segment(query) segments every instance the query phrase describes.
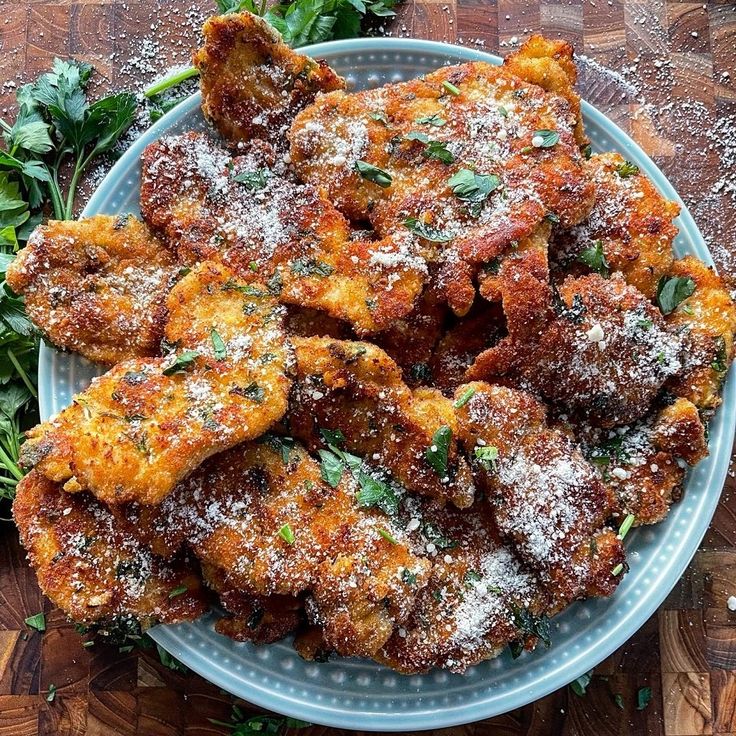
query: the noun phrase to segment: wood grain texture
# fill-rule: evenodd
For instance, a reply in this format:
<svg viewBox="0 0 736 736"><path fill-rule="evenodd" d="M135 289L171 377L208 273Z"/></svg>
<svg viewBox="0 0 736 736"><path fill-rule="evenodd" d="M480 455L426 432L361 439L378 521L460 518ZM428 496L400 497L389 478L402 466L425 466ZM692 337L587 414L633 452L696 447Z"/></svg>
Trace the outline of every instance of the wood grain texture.
<svg viewBox="0 0 736 736"><path fill-rule="evenodd" d="M704 3L665 0L407 0L388 29L391 34L452 42L503 54L535 30L572 40L580 56L580 85L583 95L633 136L666 172L692 211L720 267L736 275L736 139L736 4L727 0L710 0ZM736 591L736 486L732 472L701 550L658 612L626 644L597 668L586 697L579 697L566 688L524 708L484 722L437 732L455 736L687 736L736 734L736 615L728 611L725 600ZM179 675L160 665L154 652L119 654L116 648L82 648L76 631L41 597L10 524L0 528L0 736L211 736L227 732L209 720L228 720L232 699L196 675ZM95 91L139 87L170 65L185 63L197 42L197 27L213 7L203 2L124 0L0 2L0 111L11 116L14 86L45 70L56 56L73 55L96 65ZM26 628L24 618L43 610L49 625L44 635ZM646 709L638 710L637 692L651 687L652 699ZM313 727L302 736L337 736L337 730ZM51 683L58 689L53 702L45 701Z"/></svg>

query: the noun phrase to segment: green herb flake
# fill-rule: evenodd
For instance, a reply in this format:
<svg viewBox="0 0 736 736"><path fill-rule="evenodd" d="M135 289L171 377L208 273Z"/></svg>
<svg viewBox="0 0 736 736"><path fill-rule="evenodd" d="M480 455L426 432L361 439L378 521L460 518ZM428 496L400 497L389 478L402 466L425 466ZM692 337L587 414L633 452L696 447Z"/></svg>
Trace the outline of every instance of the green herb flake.
<svg viewBox="0 0 736 736"><path fill-rule="evenodd" d="M633 176L638 174L640 170L638 166L630 161L625 161L616 167L616 172L620 178L629 178Z"/></svg>
<svg viewBox="0 0 736 736"><path fill-rule="evenodd" d="M617 576L621 574L624 570L624 566L621 562L612 569L611 573L613 576Z"/></svg>
<svg viewBox="0 0 736 736"><path fill-rule="evenodd" d="M162 371L163 375L169 376L177 373L184 372L192 367L196 358L200 356L199 351L187 350L178 354L173 362Z"/></svg>
<svg viewBox="0 0 736 736"><path fill-rule="evenodd" d="M339 446L345 442L345 437L343 433L340 429L334 429L321 428L319 431L322 438L327 445Z"/></svg>
<svg viewBox="0 0 736 736"><path fill-rule="evenodd" d="M575 694L580 697L585 696L588 687L592 679L592 670L577 678L572 682L570 683L570 687Z"/></svg>
<svg viewBox="0 0 736 736"><path fill-rule="evenodd" d="M417 575L413 572L407 568L404 568L401 575L401 578L403 582L410 586L414 586L417 582Z"/></svg>
<svg viewBox="0 0 736 736"><path fill-rule="evenodd" d="M334 268L325 262L312 258L303 257L292 260L290 268L292 273L301 276L314 276L322 278L329 276L333 273Z"/></svg>
<svg viewBox="0 0 736 736"><path fill-rule="evenodd" d="M460 95L460 89L456 86L448 81L444 81L442 84L443 88L449 93L454 96Z"/></svg>
<svg viewBox="0 0 736 736"><path fill-rule="evenodd" d="M211 328L211 340L213 347L214 356L217 361L225 360L227 353L226 345L222 338L214 327Z"/></svg>
<svg viewBox="0 0 736 736"><path fill-rule="evenodd" d="M394 515L398 512L399 504L399 499L392 487L387 483L363 472L359 472L357 478L360 489L356 496L357 503L363 507L378 507L385 513L389 515Z"/></svg>
<svg viewBox="0 0 736 736"><path fill-rule="evenodd" d="M711 369L718 373L724 373L728 368L728 360L727 349L725 339L722 335L716 336L716 351L714 359L711 363Z"/></svg>
<svg viewBox="0 0 736 736"><path fill-rule="evenodd" d="M451 241L453 236L449 234L431 226L416 218L411 217L404 220L403 225L412 232L422 238L430 242L441 243Z"/></svg>
<svg viewBox="0 0 736 736"><path fill-rule="evenodd" d="M448 458L450 445L452 437L452 431L449 426L444 425L437 429L432 438L432 444L425 451L425 456L426 460L429 464L441 478L447 477L448 467Z"/></svg>
<svg viewBox="0 0 736 736"><path fill-rule="evenodd" d="M602 243L599 239L590 246L586 248L578 255L577 260L587 266L593 271L607 278L610 273L610 267L606 259Z"/></svg>
<svg viewBox="0 0 736 736"><path fill-rule="evenodd" d="M358 174L364 179L378 185L383 188L387 188L391 186L392 180L391 174L362 160L357 160L354 167Z"/></svg>
<svg viewBox="0 0 736 736"><path fill-rule="evenodd" d="M499 105L497 109L498 109L499 114L504 118L508 118L509 113L508 112L507 108L501 105Z"/></svg>
<svg viewBox="0 0 736 736"><path fill-rule="evenodd" d="M188 591L188 587L185 585L180 585L171 590L168 595L168 599L172 599L182 595Z"/></svg>
<svg viewBox="0 0 736 736"><path fill-rule="evenodd" d="M695 292L696 285L693 279L689 277L668 277L664 276L659 280L656 297L658 305L663 314L667 315L674 311L677 306Z"/></svg>
<svg viewBox="0 0 736 736"><path fill-rule="evenodd" d="M289 524L290 523L285 523L278 531L279 536L289 545L293 544L295 540L294 534Z"/></svg>
<svg viewBox="0 0 736 736"><path fill-rule="evenodd" d="M652 691L651 687L643 687L638 690L637 695L637 710L641 711L647 708L652 698Z"/></svg>
<svg viewBox="0 0 736 736"><path fill-rule="evenodd" d="M56 696L57 688L56 684L49 684L48 688L48 692L46 697L46 701L50 703L54 701Z"/></svg>
<svg viewBox="0 0 736 736"><path fill-rule="evenodd" d="M410 131L404 138L405 140L418 142L424 145L422 155L426 158L435 159L447 164L454 162L454 156L447 148L445 142L430 139L426 134L418 131Z"/></svg>
<svg viewBox="0 0 736 736"><path fill-rule="evenodd" d="M419 117L414 121L418 124L425 124L436 127L442 127L448 122L438 114L436 113L432 115Z"/></svg>
<svg viewBox="0 0 736 736"><path fill-rule="evenodd" d="M326 482L333 488L337 487L341 480L344 469L344 463L338 458L336 454L329 450L321 449L318 452L321 460L320 469L322 479Z"/></svg>
<svg viewBox="0 0 736 736"><path fill-rule="evenodd" d="M541 129L535 131L532 137L532 146L535 148L552 148L559 142L560 138L559 132L547 129Z"/></svg>
<svg viewBox="0 0 736 736"><path fill-rule="evenodd" d="M485 469L489 471L496 471L496 464L499 456L498 449L494 446L477 446L474 450L474 456Z"/></svg>
<svg viewBox="0 0 736 736"><path fill-rule="evenodd" d="M463 408L461 407L465 406L475 393L476 392L475 388L470 388L466 389L463 393L458 399L454 401L453 406L456 409Z"/></svg>
<svg viewBox="0 0 736 736"><path fill-rule="evenodd" d="M267 184L267 180L270 174L269 170L265 168L260 168L255 171L245 171L231 175L233 181L243 184L248 191L256 191L264 188Z"/></svg>
<svg viewBox="0 0 736 736"><path fill-rule="evenodd" d="M380 536L389 542L394 545L398 544L398 542L387 530L383 529L377 529Z"/></svg>
<svg viewBox="0 0 736 736"><path fill-rule="evenodd" d="M24 621L27 626L37 631L42 632L46 630L46 623L45 614L41 612L31 616L25 619Z"/></svg>
<svg viewBox="0 0 736 736"><path fill-rule="evenodd" d="M230 393L249 399L259 404L263 403L265 396L265 391L257 382L251 382L248 386L242 387L234 387L230 389Z"/></svg>
<svg viewBox="0 0 736 736"><path fill-rule="evenodd" d="M613 696L614 702L619 709L623 710L624 708L624 702L623 697L621 693L615 693Z"/></svg>
<svg viewBox="0 0 736 736"><path fill-rule="evenodd" d="M370 118L378 122L380 122L387 127L389 125L389 121L385 113L378 111L380 112L374 112L370 114Z"/></svg>
<svg viewBox="0 0 736 736"><path fill-rule="evenodd" d="M469 214L474 217L479 216L484 201L488 198L490 194L500 186L501 181L498 176L491 174L479 174L467 168L463 168L457 171L448 181L448 185L452 190L454 195L468 204Z"/></svg>
<svg viewBox="0 0 736 736"><path fill-rule="evenodd" d="M635 514L628 514L625 518L620 527L618 533L618 537L621 541L624 539L632 527L635 520Z"/></svg>

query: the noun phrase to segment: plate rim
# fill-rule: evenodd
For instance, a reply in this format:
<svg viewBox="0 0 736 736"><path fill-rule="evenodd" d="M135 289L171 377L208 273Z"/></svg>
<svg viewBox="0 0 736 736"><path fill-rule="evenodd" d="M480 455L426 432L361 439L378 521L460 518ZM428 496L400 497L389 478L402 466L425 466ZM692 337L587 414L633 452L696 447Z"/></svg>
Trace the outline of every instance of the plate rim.
<svg viewBox="0 0 736 736"><path fill-rule="evenodd" d="M258 687L251 682L245 699L254 704L296 718L328 726L375 731L423 730L469 723L504 713L532 702L567 684L597 665L636 633L656 611L679 580L697 551L714 515L728 470L731 443L721 443L709 475L694 529L689 532L687 553L675 555L675 562L666 563L661 576L671 577L671 587L665 586L637 602L602 640L564 661L535 681L532 696L527 695L532 687L527 683L508 697L501 709L492 700L480 699L455 706L430 708L410 713L361 711L358 722L348 722L344 712L332 710L330 706L292 700L286 692ZM364 38L328 42L302 47L299 51L318 58L325 54L332 56L347 53L415 52L447 57L449 63L477 60L500 64L503 58L481 50L435 41L399 38ZM682 206L677 225L688 237L698 258L713 266L713 259L689 210L662 171L635 141L593 105L582 100L582 110L586 119L614 134L619 144L618 149L644 168L661 192ZM147 129L133 142L100 183L79 216L88 216L104 210L103 204L111 183L118 173L127 169L132 159L138 159L144 147L167 131L173 121L181 119L199 105L200 94L196 92ZM197 648L180 646L175 626L160 625L149 632L156 642L210 682L232 692L232 683L227 668L204 658ZM39 404L42 421L52 413L51 374L41 376L49 357L54 362L59 353L43 343L39 363ZM723 404L717 415L720 438L727 432L733 438L736 421L736 413L723 411L736 400L736 374L732 369L723 391Z"/></svg>

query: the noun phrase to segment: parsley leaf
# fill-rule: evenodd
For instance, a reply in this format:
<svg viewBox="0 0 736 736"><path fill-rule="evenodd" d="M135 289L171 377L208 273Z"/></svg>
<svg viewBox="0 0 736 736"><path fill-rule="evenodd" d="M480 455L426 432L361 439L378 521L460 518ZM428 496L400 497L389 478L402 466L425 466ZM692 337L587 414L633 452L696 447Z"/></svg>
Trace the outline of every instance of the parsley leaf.
<svg viewBox="0 0 736 736"><path fill-rule="evenodd" d="M493 446L477 446L474 451L474 456L485 469L489 471L496 471L496 463L499 456L498 449Z"/></svg>
<svg viewBox="0 0 736 736"><path fill-rule="evenodd" d="M430 139L426 134L415 131L411 131L403 138L406 140L419 142L425 145L422 155L426 158L438 160L446 164L450 164L455 160L452 152L447 149L445 142Z"/></svg>
<svg viewBox="0 0 736 736"><path fill-rule="evenodd" d="M574 693L580 697L585 696L587 688L592 680L592 669L591 671L582 675L569 684Z"/></svg>
<svg viewBox="0 0 736 736"><path fill-rule="evenodd" d="M24 620L25 624L31 628L37 631L42 632L46 630L46 625L45 614L42 612L29 617Z"/></svg>
<svg viewBox="0 0 736 736"><path fill-rule="evenodd" d="M449 449L452 437L452 431L449 426L443 424L434 434L432 438L432 443L425 451L425 459L440 477L443 478L447 476L448 468L448 461Z"/></svg>
<svg viewBox="0 0 736 736"><path fill-rule="evenodd" d="M167 376L186 371L193 366L194 360L201 354L197 351L191 350L185 350L177 355L173 363L163 369L162 373Z"/></svg>
<svg viewBox="0 0 736 736"><path fill-rule="evenodd" d="M392 487L387 483L363 472L359 472L357 480L360 486L360 491L355 495L359 505L365 507L371 507L376 506L389 515L395 515L398 511L399 503L399 499Z"/></svg>
<svg viewBox="0 0 736 736"><path fill-rule="evenodd" d="M657 302L663 314L669 314L684 300L693 294L697 286L691 277L668 277L664 276L660 278L657 289Z"/></svg>
<svg viewBox="0 0 736 736"><path fill-rule="evenodd" d="M438 114L436 113L431 115L419 117L414 121L418 124L426 124L437 127L440 127L445 125L447 121Z"/></svg>
<svg viewBox="0 0 736 736"><path fill-rule="evenodd" d="M372 182L383 188L387 188L391 186L392 181L392 177L389 173L362 160L357 160L354 167L361 177L368 181Z"/></svg>
<svg viewBox="0 0 736 736"><path fill-rule="evenodd" d="M652 691L651 687L643 687L638 690L637 695L637 710L642 710L646 709L650 702L652 698Z"/></svg>
<svg viewBox="0 0 736 736"><path fill-rule="evenodd" d="M328 450L322 449L318 451L321 461L320 469L322 479L335 489L341 481L344 468L344 464L336 454Z"/></svg>
<svg viewBox="0 0 736 736"><path fill-rule="evenodd" d="M610 267L606 259L601 240L597 240L590 246L586 248L578 255L577 260L587 266L592 270L607 278L610 273Z"/></svg>
<svg viewBox="0 0 736 736"><path fill-rule="evenodd" d="M310 276L327 277L333 273L334 268L328 264L313 258L303 257L295 259L291 263L291 272L300 276Z"/></svg>
<svg viewBox="0 0 736 736"><path fill-rule="evenodd" d="M475 389L471 387L467 389L463 393L459 398L453 402L453 408L458 409L463 407L472 397L475 393Z"/></svg>
<svg viewBox="0 0 736 736"><path fill-rule="evenodd" d="M213 347L214 356L216 360L221 361L227 357L227 352L226 345L222 338L213 326L211 332L211 340Z"/></svg>
<svg viewBox="0 0 736 736"><path fill-rule="evenodd" d="M245 171L230 175L231 179L236 182L243 184L248 191L256 191L262 189L266 186L270 171L265 168L260 168L255 171Z"/></svg>
<svg viewBox="0 0 736 736"><path fill-rule="evenodd" d="M448 180L448 184L456 197L468 203L468 210L472 217L477 217L480 213L482 204L494 190L501 186L499 176L479 174L469 169L460 169Z"/></svg>
<svg viewBox="0 0 736 736"><path fill-rule="evenodd" d="M532 137L532 146L536 148L550 148L555 146L560 140L560 135L557 131L546 129L541 129L535 131Z"/></svg>
<svg viewBox="0 0 736 736"><path fill-rule="evenodd" d="M628 178L638 174L640 170L638 165L628 161L624 161L624 162L616 167L616 173L622 178Z"/></svg>
<svg viewBox="0 0 736 736"><path fill-rule="evenodd" d="M412 232L426 240L432 242L441 243L451 241L453 236L433 227L414 217L411 217L404 220L403 225Z"/></svg>
<svg viewBox="0 0 736 736"><path fill-rule="evenodd" d="M288 522L279 529L278 533L281 538L289 545L293 544L295 540L295 536L293 531Z"/></svg>

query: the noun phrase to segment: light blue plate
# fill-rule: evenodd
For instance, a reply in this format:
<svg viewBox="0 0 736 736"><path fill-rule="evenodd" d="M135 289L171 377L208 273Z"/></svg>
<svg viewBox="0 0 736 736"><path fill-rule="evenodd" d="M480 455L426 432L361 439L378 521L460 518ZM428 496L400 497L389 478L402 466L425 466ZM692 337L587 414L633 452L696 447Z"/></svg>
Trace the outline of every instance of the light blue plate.
<svg viewBox="0 0 736 736"><path fill-rule="evenodd" d="M302 661L287 642L258 647L232 641L213 632L214 613L195 623L157 627L151 634L166 650L213 683L259 706L314 723L361 730L401 731L444 727L474 721L515 709L558 689L589 670L618 648L653 614L684 571L700 543L716 507L727 471L736 419L736 382L732 371L724 393L724 404L711 426L710 456L691 473L683 500L675 506L665 522L654 527L636 530L627 537L631 570L612 599L585 601L553 620L552 648L527 654L514 661L507 655L475 667L462 677L438 671L424 676L402 676L369 661L340 659L319 665ZM304 50L312 56L325 59L357 89L413 78L443 65L474 59L500 63L500 58L477 51L439 43L404 39L366 39L325 43ZM177 106L143 135L115 165L90 200L84 215L138 211L139 157L144 147L164 134L203 127L198 94ZM38 380L42 418L57 412L100 371L81 358L42 347ZM622 131L592 106L583 104L586 126L595 150L618 150L648 174L666 197L681 202L673 187L646 154ZM694 221L683 205L676 248L679 255L690 253L709 263L713 262Z"/></svg>

